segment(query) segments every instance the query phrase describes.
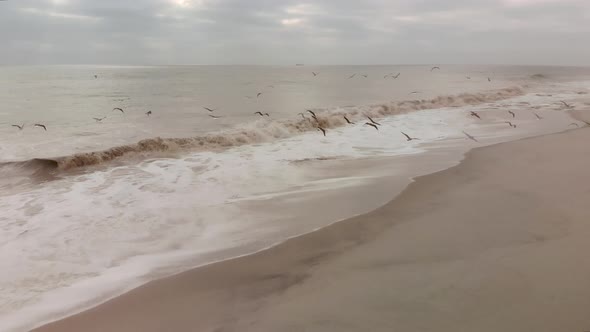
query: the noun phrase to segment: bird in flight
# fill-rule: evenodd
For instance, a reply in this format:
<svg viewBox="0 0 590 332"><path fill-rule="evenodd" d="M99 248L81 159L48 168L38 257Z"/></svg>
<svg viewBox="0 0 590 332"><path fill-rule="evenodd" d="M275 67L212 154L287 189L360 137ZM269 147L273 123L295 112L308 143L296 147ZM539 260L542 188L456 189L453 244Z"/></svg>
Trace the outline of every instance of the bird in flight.
<svg viewBox="0 0 590 332"><path fill-rule="evenodd" d="M253 114L257 114L261 116L261 117L265 115L261 112L259 111L258 111Z"/></svg>
<svg viewBox="0 0 590 332"><path fill-rule="evenodd" d="M207 115L212 118L217 119L221 118L221 116L217 116L210 114Z"/></svg>
<svg viewBox="0 0 590 332"><path fill-rule="evenodd" d="M513 118L515 118L515 113L512 111L508 111L508 113L512 115Z"/></svg>
<svg viewBox="0 0 590 332"><path fill-rule="evenodd" d="M210 112L214 112L215 110L216 109L212 109L207 107L203 107L204 109Z"/></svg>
<svg viewBox="0 0 590 332"><path fill-rule="evenodd" d="M257 98L261 96L261 95L264 93L261 92L257 93L257 97L256 95Z"/></svg>
<svg viewBox="0 0 590 332"><path fill-rule="evenodd" d="M421 92L419 91L413 91L408 94L410 95L414 94L418 94Z"/></svg>
<svg viewBox="0 0 590 332"><path fill-rule="evenodd" d="M12 127L16 127L20 130L24 130L23 129L25 125L24 124L20 125L14 125L13 123Z"/></svg>
<svg viewBox="0 0 590 332"><path fill-rule="evenodd" d="M353 78L356 76L356 73L348 77L348 79L352 79Z"/></svg>
<svg viewBox="0 0 590 332"><path fill-rule="evenodd" d="M362 77L366 78L368 77L368 75L364 74L360 76L364 76Z"/></svg>
<svg viewBox="0 0 590 332"><path fill-rule="evenodd" d="M316 117L316 115L313 111L309 110L307 110L307 112L311 113L314 118Z"/></svg>
<svg viewBox="0 0 590 332"><path fill-rule="evenodd" d="M406 134L407 133L401 132L407 139L407 141L418 140L418 138L413 138Z"/></svg>
<svg viewBox="0 0 590 332"><path fill-rule="evenodd" d="M470 80L472 78L470 76L466 76L466 79Z"/></svg>
<svg viewBox="0 0 590 332"><path fill-rule="evenodd" d="M464 131L462 131L466 137L467 137L472 140L476 142L478 142L478 140L476 138L469 134Z"/></svg>
<svg viewBox="0 0 590 332"><path fill-rule="evenodd" d="M364 124L372 127L376 129L377 130L379 130L377 125L374 124L369 122L367 122Z"/></svg>
<svg viewBox="0 0 590 332"><path fill-rule="evenodd" d="M94 78L97 79L98 77L98 75L94 75Z"/></svg>
<svg viewBox="0 0 590 332"><path fill-rule="evenodd" d="M34 127L40 127L44 129L46 131L47 131L46 126L42 124L34 124Z"/></svg>
<svg viewBox="0 0 590 332"><path fill-rule="evenodd" d="M398 75L392 76L395 80L396 79L400 76L401 73L396 74Z"/></svg>
<svg viewBox="0 0 590 332"><path fill-rule="evenodd" d="M354 124L354 122L351 122L344 114L343 116L344 118L348 124Z"/></svg>
<svg viewBox="0 0 590 332"><path fill-rule="evenodd" d="M481 119L481 118L478 113L474 112L476 111L471 111L470 115L479 118L477 119Z"/></svg>
<svg viewBox="0 0 590 332"><path fill-rule="evenodd" d="M538 113L533 112L533 113L536 117L538 120L544 119L542 117L537 114Z"/></svg>
<svg viewBox="0 0 590 332"><path fill-rule="evenodd" d="M99 118L93 117L93 118L96 122L100 122L106 118L106 117Z"/></svg>
<svg viewBox="0 0 590 332"><path fill-rule="evenodd" d="M436 66L434 67L432 67L430 71L432 72L433 71L438 69L439 71L440 69L440 67Z"/></svg>
<svg viewBox="0 0 590 332"><path fill-rule="evenodd" d="M313 72L312 73L315 78L319 73Z"/></svg>
<svg viewBox="0 0 590 332"><path fill-rule="evenodd" d="M323 128L319 126L318 125L318 130L319 130L324 134L322 135L326 136L326 130Z"/></svg>
<svg viewBox="0 0 590 332"><path fill-rule="evenodd" d="M559 101L567 108L572 108L574 107L570 105L564 101Z"/></svg>
<svg viewBox="0 0 590 332"><path fill-rule="evenodd" d="M491 78L490 77L487 78L489 83L490 81L491 83Z"/></svg>
<svg viewBox="0 0 590 332"><path fill-rule="evenodd" d="M152 113L151 109L150 111L146 112L145 114L149 117Z"/></svg>
<svg viewBox="0 0 590 332"><path fill-rule="evenodd" d="M121 113L125 113L123 109L119 108L113 108L113 111L117 110L121 112Z"/></svg>
<svg viewBox="0 0 590 332"><path fill-rule="evenodd" d="M504 122L508 124L509 124L510 127L515 128L516 128L516 125L512 124L512 122L508 121Z"/></svg>
<svg viewBox="0 0 590 332"><path fill-rule="evenodd" d="M367 116L367 117L371 122L372 123L376 125L379 125L380 127L381 124L373 120L371 117Z"/></svg>

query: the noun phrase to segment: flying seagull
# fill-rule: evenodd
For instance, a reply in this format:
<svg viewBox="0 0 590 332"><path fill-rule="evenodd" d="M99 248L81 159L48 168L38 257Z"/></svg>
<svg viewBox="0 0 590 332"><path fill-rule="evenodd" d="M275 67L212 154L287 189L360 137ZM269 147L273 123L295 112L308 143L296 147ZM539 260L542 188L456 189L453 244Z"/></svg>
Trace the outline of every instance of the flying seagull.
<svg viewBox="0 0 590 332"><path fill-rule="evenodd" d="M94 75L94 78L97 79L98 77L98 75Z"/></svg>
<svg viewBox="0 0 590 332"><path fill-rule="evenodd" d="M151 109L150 111L146 112L145 114L149 117L152 113Z"/></svg>
<svg viewBox="0 0 590 332"><path fill-rule="evenodd" d="M516 128L516 125L512 124L512 122L508 121L504 122L508 124L509 124L510 127L515 128Z"/></svg>
<svg viewBox="0 0 590 332"><path fill-rule="evenodd" d="M312 73L315 78L319 73L313 72Z"/></svg>
<svg viewBox="0 0 590 332"><path fill-rule="evenodd" d="M319 126L318 125L318 130L319 130L324 134L322 135L326 136L326 130L323 128Z"/></svg>
<svg viewBox="0 0 590 332"><path fill-rule="evenodd" d="M564 101L559 101L567 108L573 108L573 107Z"/></svg>
<svg viewBox="0 0 590 332"><path fill-rule="evenodd" d="M398 75L393 76L394 79L397 79L400 75L401 73L396 74Z"/></svg>
<svg viewBox="0 0 590 332"><path fill-rule="evenodd" d="M354 124L354 122L351 122L344 114L343 116L344 118L348 124Z"/></svg>
<svg viewBox="0 0 590 332"><path fill-rule="evenodd" d="M470 80L472 78L470 76L466 76L466 79Z"/></svg>
<svg viewBox="0 0 590 332"><path fill-rule="evenodd" d="M263 94L264 93L261 92L257 93L257 97L256 95L257 98Z"/></svg>
<svg viewBox="0 0 590 332"><path fill-rule="evenodd" d="M23 130L24 126L24 122L22 125L14 125L13 123L12 127L16 127L20 130Z"/></svg>
<svg viewBox="0 0 590 332"><path fill-rule="evenodd" d="M489 83L490 81L491 83L491 78L490 77L487 78Z"/></svg>
<svg viewBox="0 0 590 332"><path fill-rule="evenodd" d="M409 93L409 95L416 94L420 93L420 91L413 91Z"/></svg>
<svg viewBox="0 0 590 332"><path fill-rule="evenodd" d="M373 120L371 117L367 116L367 117L371 122L372 123L376 125L381 125L381 124Z"/></svg>
<svg viewBox="0 0 590 332"><path fill-rule="evenodd" d="M368 77L368 75L364 74L360 76L364 76L362 77L366 78Z"/></svg>
<svg viewBox="0 0 590 332"><path fill-rule="evenodd" d="M119 108L113 108L113 111L117 110L121 112L121 113L125 113L123 109Z"/></svg>
<svg viewBox="0 0 590 332"><path fill-rule="evenodd" d="M462 131L466 137L467 137L472 140L476 142L478 142L478 140L476 138L469 134L464 131Z"/></svg>
<svg viewBox="0 0 590 332"><path fill-rule="evenodd" d="M210 112L214 112L215 110L216 109L212 109L207 107L203 107L204 109Z"/></svg>
<svg viewBox="0 0 590 332"><path fill-rule="evenodd" d="M210 114L207 115L212 118L217 119L221 118L221 116L217 116Z"/></svg>
<svg viewBox="0 0 590 332"><path fill-rule="evenodd" d="M309 110L307 110L307 112L311 113L314 118L316 117L316 115L313 111Z"/></svg>
<svg viewBox="0 0 590 332"><path fill-rule="evenodd" d="M513 111L509 111L507 112L513 116L513 118L515 118L515 113Z"/></svg>
<svg viewBox="0 0 590 332"><path fill-rule="evenodd" d="M434 67L432 67L430 71L432 72L433 71L437 69L440 70L440 67L436 66Z"/></svg>
<svg viewBox="0 0 590 332"><path fill-rule="evenodd" d="M261 116L261 117L265 115L261 112L259 111L258 111L253 114L257 114Z"/></svg>
<svg viewBox="0 0 590 332"><path fill-rule="evenodd" d="M537 114L538 113L533 112L533 113L536 117L538 120L544 119L542 117Z"/></svg>
<svg viewBox="0 0 590 332"><path fill-rule="evenodd" d="M377 130L379 130L377 125L374 124L369 122L366 122L365 125L371 126Z"/></svg>
<svg viewBox="0 0 590 332"><path fill-rule="evenodd" d="M406 134L407 133L401 132L407 139L407 141L418 140L418 138L413 138Z"/></svg>
<svg viewBox="0 0 590 332"><path fill-rule="evenodd" d="M470 115L479 118L477 119L481 119L481 118L477 112L473 111L471 111Z"/></svg>
<svg viewBox="0 0 590 332"><path fill-rule="evenodd" d="M34 127L40 127L44 129L46 131L47 131L46 126L42 124L34 124Z"/></svg>
<svg viewBox="0 0 590 332"><path fill-rule="evenodd" d="M348 77L348 79L352 79L353 78L356 76L356 73Z"/></svg>
<svg viewBox="0 0 590 332"><path fill-rule="evenodd" d="M93 118L96 122L100 122L106 118L106 117L99 118L93 117Z"/></svg>

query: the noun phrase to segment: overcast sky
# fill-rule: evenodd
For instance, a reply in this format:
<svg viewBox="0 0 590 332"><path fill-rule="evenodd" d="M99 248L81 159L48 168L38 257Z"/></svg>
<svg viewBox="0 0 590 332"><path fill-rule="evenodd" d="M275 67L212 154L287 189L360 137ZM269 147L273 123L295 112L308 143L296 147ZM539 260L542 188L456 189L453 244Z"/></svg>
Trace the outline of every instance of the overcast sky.
<svg viewBox="0 0 590 332"><path fill-rule="evenodd" d="M318 1L292 0L9 0L0 2L0 64L332 64L415 64L426 63L590 65L590 0L322 0Z"/></svg>

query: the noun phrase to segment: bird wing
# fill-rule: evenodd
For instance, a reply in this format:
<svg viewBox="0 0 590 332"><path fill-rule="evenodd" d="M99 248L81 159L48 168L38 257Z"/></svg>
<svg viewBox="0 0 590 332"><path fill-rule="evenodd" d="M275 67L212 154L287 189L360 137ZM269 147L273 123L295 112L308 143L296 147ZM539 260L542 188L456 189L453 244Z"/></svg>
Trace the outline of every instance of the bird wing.
<svg viewBox="0 0 590 332"><path fill-rule="evenodd" d="M409 140L411 140L411 137L405 133L404 132L400 132Z"/></svg>

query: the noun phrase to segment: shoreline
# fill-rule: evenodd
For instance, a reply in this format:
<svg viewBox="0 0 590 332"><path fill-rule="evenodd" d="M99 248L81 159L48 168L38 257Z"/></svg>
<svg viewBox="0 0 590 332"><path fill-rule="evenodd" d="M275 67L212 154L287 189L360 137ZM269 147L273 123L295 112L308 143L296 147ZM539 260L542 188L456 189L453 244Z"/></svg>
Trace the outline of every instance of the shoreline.
<svg viewBox="0 0 590 332"><path fill-rule="evenodd" d="M484 154L487 149L550 136L568 135L570 131L564 133L550 134L482 147L473 149L466 153L460 164L445 170L416 178L401 193L383 207L363 215L336 222L312 232L296 236L271 247L254 253L195 268L170 277L153 281L91 309L47 325L34 331L74 331L78 328L87 331L100 330L100 326L109 323L97 317L117 317L113 321L125 320L140 324L134 327L127 325L125 331L150 331L155 322L141 323L139 317L120 317L119 310L141 304L144 308L139 311L134 310L132 316L147 311L153 310L150 315L165 311L165 307L155 308L156 303L144 303L146 299L158 299L158 303L169 301L174 307L178 308L179 302L211 312L207 317L199 322L204 327L216 325L215 316L219 320L227 317L212 309L217 304L222 307L223 301L216 296L206 296L209 301L197 300L193 303L185 298L190 297L195 300L194 296L184 295L188 288L191 294L205 295L218 292L223 293L229 289L236 288L248 292L254 290L257 299L268 297L305 282L310 276L309 271L320 265L350 251L373 241L383 231L397 225L386 218L380 219L376 217L418 185L417 183L428 182L430 178L440 176L464 165L475 154ZM162 320L171 325L173 320L183 322L178 313L167 313ZM111 331L116 331L118 326L105 326L101 328ZM273 267L265 266L266 259L274 262ZM241 304L252 305L252 301L237 301ZM183 326L172 326L170 329L183 330ZM254 281L244 285L243 278ZM244 271L244 266L249 268L256 271ZM280 262L276 262L275 256L281 256ZM305 266L301 271L297 271L297 266ZM255 290L263 288L263 295ZM292 270L287 275L284 270Z"/></svg>

